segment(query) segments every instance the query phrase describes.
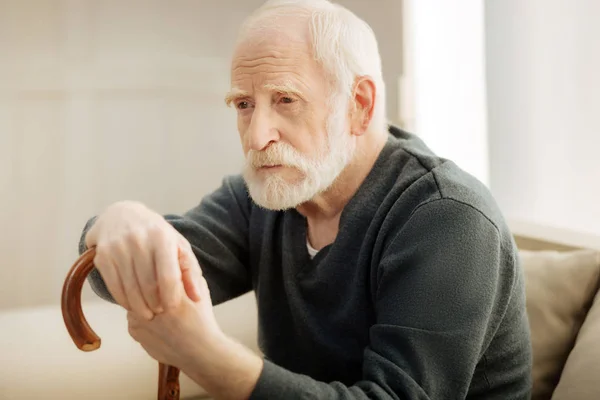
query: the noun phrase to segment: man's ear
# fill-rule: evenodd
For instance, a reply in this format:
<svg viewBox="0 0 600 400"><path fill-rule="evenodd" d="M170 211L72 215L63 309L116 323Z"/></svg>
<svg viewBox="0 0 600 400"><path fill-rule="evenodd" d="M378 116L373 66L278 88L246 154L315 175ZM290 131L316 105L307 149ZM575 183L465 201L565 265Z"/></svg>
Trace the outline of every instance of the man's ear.
<svg viewBox="0 0 600 400"><path fill-rule="evenodd" d="M359 136L365 133L372 119L376 98L376 88L374 80L369 75L356 78L351 100L350 118L351 130L352 134Z"/></svg>

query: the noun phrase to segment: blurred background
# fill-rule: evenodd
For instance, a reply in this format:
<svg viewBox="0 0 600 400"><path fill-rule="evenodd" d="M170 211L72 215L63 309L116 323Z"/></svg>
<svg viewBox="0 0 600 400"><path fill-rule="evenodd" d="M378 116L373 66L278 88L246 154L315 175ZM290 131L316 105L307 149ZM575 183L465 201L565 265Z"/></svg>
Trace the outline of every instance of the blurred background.
<svg viewBox="0 0 600 400"><path fill-rule="evenodd" d="M263 0L143 0L0 0L0 224L0 309L56 303L65 272L76 257L76 244L85 220L116 200L136 199L161 212L183 212L218 185L223 175L240 171L242 159L233 110L226 108L222 99L229 86L229 63L238 25ZM597 154L600 144L600 43L600 2L592 0L460 1L345 0L340 2L370 23L379 40L388 95L388 119L421 136L438 153L454 160L489 186L509 220L600 235L600 165Z"/></svg>
<svg viewBox="0 0 600 400"><path fill-rule="evenodd" d="M77 242L85 222L115 200L138 199L161 213L180 213L196 205L203 195L216 188L225 174L238 173L243 162L233 110L227 108L222 99L229 86L229 62L238 25L263 0L0 0L0 314L58 306L65 274L77 256ZM421 136L438 154L452 159L489 186L513 228L519 230L566 231L590 241L600 237L600 117L600 2L593 0L501 0L339 0L370 24L378 37L388 95L388 119ZM97 301L86 286L86 300ZM0 340L9 327L0 325ZM52 328L63 329L61 319Z"/></svg>

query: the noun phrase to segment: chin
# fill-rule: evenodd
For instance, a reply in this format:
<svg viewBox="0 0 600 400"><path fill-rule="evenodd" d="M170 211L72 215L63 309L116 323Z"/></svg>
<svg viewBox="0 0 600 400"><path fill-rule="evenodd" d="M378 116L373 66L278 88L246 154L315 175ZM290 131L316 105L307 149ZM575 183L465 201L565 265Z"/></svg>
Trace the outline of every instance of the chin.
<svg viewBox="0 0 600 400"><path fill-rule="evenodd" d="M286 168L272 171L266 170L259 171L247 165L244 169L243 175L251 198L258 205L267 209L281 211L295 208L302 204L310 201L330 187L346 165L332 158L322 166L315 166L303 170Z"/></svg>
<svg viewBox="0 0 600 400"><path fill-rule="evenodd" d="M291 183L279 176L275 175L264 178L253 176L248 176L245 174L244 176L250 196L255 203L263 208L275 211L283 211L295 208L300 205L312 199L318 192L311 189L306 179L299 182Z"/></svg>

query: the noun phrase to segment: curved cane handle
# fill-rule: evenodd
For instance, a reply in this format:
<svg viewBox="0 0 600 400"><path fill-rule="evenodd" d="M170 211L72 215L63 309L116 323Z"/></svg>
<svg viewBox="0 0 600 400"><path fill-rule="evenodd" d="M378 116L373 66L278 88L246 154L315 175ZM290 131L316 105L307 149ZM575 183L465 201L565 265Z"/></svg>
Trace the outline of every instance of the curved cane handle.
<svg viewBox="0 0 600 400"><path fill-rule="evenodd" d="M61 306L63 319L68 332L76 346L81 350L86 352L93 351L99 348L101 344L101 340L95 332L90 327L83 313L81 305L81 292L88 274L93 270L94 266L93 262L95 255L95 248L90 248L80 256L78 260L72 266L65 280L62 291ZM180 387L179 384L179 369L175 367L170 366L159 363L158 400L179 400Z"/></svg>

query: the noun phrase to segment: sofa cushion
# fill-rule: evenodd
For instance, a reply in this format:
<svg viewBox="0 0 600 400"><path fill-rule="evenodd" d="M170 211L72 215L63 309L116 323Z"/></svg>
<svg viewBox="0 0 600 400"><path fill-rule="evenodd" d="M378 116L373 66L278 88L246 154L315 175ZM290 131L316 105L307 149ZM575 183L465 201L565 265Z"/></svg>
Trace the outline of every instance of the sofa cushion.
<svg viewBox="0 0 600 400"><path fill-rule="evenodd" d="M527 309L531 329L533 352L533 399L550 399L561 375L562 370L571 350L598 288L598 280L600 273L600 265L597 252L589 250L579 250L563 252L551 251L531 251L521 250L520 255L526 277Z"/></svg>
<svg viewBox="0 0 600 400"><path fill-rule="evenodd" d="M593 304L580 330L573 349L569 355L557 387L551 400L568 400L572 399L585 400L595 400L600 399L600 347L598 343L600 336L600 295L597 294Z"/></svg>

